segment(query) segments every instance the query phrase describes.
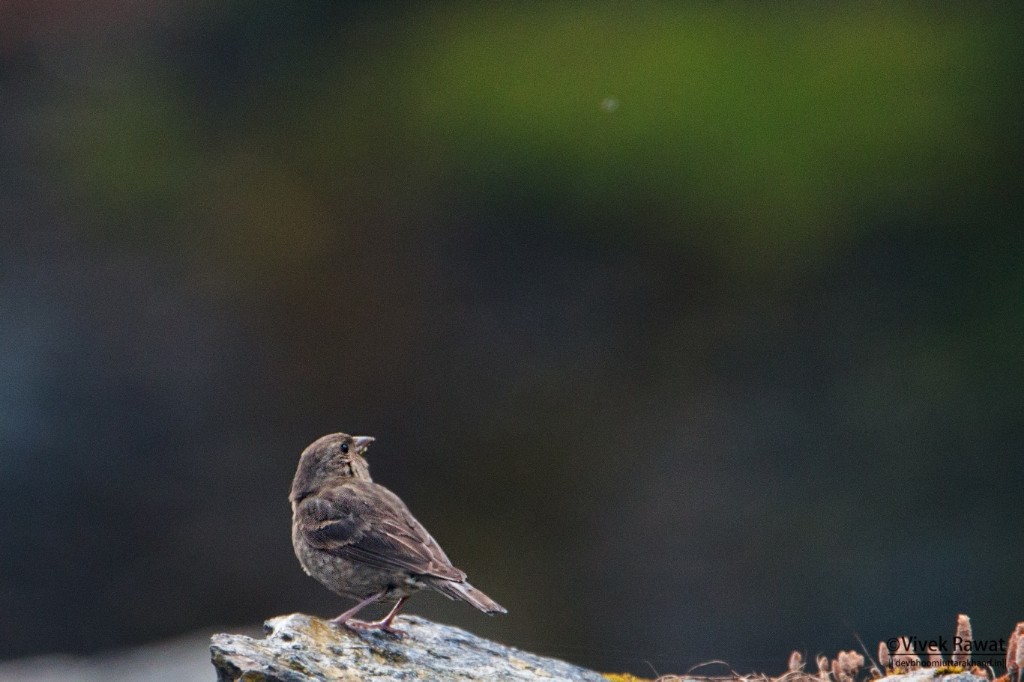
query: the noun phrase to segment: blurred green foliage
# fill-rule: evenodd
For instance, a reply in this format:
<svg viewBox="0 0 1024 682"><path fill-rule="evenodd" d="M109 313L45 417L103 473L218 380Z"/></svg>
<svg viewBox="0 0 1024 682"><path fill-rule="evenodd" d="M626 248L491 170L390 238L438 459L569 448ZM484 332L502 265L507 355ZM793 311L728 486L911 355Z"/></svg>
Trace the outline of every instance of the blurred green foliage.
<svg viewBox="0 0 1024 682"><path fill-rule="evenodd" d="M1018 160L1004 143L1009 127L1016 131L1020 94L1013 81L1021 56L1018 27L1006 11L951 6L870 4L842 5L593 4L586 7L556 3L533 6L471 5L360 15L357 31L343 23L314 45L293 44L246 56L258 64L250 82L225 82L232 108L219 111L200 75L147 55L114 65L75 98L57 102L66 135L57 143L78 184L104 210L105 227L124 216L181 214L181 223L193 223L196 209L224 228L267 234L274 255L290 245L274 233L316 230L326 202L355 222L391 206L440 210L454 196L519 197L564 213L566 229L606 229L631 239L678 240L706 245L739 271L803 262L812 267L817 254L883 214L954 211L963 193L982 193L995 174L1012 172ZM215 38L218 19L235 29L239 19L263 30L289 9L270 2L259 11L209 12ZM222 216L224 182L245 194L231 203L260 206ZM992 220L1007 220L990 205Z"/></svg>

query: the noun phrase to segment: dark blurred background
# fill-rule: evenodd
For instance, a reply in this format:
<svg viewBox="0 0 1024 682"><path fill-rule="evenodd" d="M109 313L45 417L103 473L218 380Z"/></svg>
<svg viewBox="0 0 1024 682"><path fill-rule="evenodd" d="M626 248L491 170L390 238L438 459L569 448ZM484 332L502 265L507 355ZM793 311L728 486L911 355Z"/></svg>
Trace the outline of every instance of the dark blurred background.
<svg viewBox="0 0 1024 682"><path fill-rule="evenodd" d="M433 595L414 599L409 610L601 670L679 672L707 658L727 659L739 671L781 672L790 649L830 653L893 635L952 636L957 612L972 615L976 636L1003 637L1024 614L1023 530L1015 510L1024 476L1024 313L1022 12L1009 4L458 4L201 2L15 0L0 7L0 659L46 652L91 653L300 610L333 617L347 606L302 573L290 546L287 492L300 450L321 434L341 430L378 437L369 455L375 478L399 493L475 583L511 610L494 620Z"/></svg>

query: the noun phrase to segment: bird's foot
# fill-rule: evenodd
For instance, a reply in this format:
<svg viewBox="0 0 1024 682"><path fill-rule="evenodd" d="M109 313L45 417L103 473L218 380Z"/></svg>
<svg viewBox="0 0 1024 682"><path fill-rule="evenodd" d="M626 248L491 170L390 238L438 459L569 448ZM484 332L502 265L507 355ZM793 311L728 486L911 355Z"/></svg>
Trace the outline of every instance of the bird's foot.
<svg viewBox="0 0 1024 682"><path fill-rule="evenodd" d="M390 619L383 619L379 621L365 621L354 619L349 619L342 624L346 627L356 632L378 630L382 631L399 639L404 636L404 632L391 626Z"/></svg>

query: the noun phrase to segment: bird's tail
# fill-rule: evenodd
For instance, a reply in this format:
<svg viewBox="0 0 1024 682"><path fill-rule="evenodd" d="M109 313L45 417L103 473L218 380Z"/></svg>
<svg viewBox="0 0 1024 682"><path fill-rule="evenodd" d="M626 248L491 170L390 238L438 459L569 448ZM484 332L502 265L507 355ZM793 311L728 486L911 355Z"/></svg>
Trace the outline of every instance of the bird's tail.
<svg viewBox="0 0 1024 682"><path fill-rule="evenodd" d="M475 588L467 582L459 582L440 579L431 582L432 587L439 592L450 598L466 601L487 614L499 613L507 613L506 609L497 603L481 591Z"/></svg>

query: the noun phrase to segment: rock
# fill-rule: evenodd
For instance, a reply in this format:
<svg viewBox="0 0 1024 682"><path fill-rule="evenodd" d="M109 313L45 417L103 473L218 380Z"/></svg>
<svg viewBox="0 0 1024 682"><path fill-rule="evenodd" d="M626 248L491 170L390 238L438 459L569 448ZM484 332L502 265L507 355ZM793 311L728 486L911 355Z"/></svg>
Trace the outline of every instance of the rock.
<svg viewBox="0 0 1024 682"><path fill-rule="evenodd" d="M454 627L438 624L416 616L400 616L394 625L405 633L401 639L379 631L355 633L302 613L272 618L265 623L266 638L260 639L239 635L221 634L212 636L211 655L220 682L243 680L250 682L311 682L325 680L355 681L414 680L523 680L608 682L602 675L558 660L534 655L481 638Z"/></svg>
<svg viewBox="0 0 1024 682"><path fill-rule="evenodd" d="M919 667L904 673L889 675L875 682L882 682L886 680L893 682L928 682L932 680L941 680L941 682L989 682L989 677L976 675L968 671L957 673L944 673L940 671L938 675L935 668Z"/></svg>

